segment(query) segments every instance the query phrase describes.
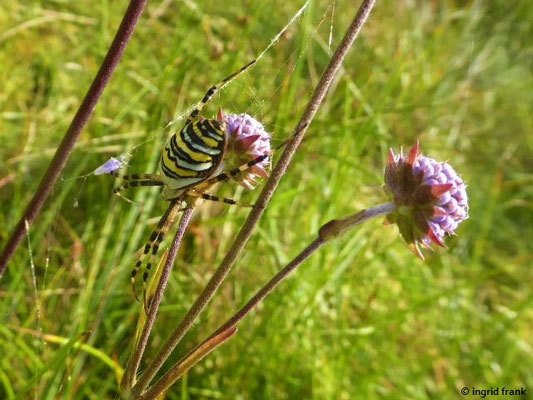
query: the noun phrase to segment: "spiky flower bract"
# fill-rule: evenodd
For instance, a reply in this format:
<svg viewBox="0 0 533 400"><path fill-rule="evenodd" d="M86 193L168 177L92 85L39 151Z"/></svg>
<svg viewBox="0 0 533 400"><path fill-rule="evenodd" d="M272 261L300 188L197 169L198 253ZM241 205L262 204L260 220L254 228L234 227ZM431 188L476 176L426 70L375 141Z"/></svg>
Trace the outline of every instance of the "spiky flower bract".
<svg viewBox="0 0 533 400"><path fill-rule="evenodd" d="M228 143L226 164L231 168L237 167L260 156L271 153L270 134L266 132L263 125L253 117L247 114L231 114L225 115L220 112L226 124L226 130L228 134ZM257 183L257 178L268 178L270 169L270 157L255 165L235 178L242 186L248 189L253 189Z"/></svg>
<svg viewBox="0 0 533 400"><path fill-rule="evenodd" d="M387 216L387 221L398 225L401 234L411 248L419 257L423 258L419 245L430 249L432 243L445 247L443 239L447 235L453 235L459 224L468 218L468 201L465 183L450 165L445 162L439 162L431 158L420 155L418 140L405 158L402 151L397 155L390 149L387 165L385 171L385 188L392 200L397 206L396 210Z"/></svg>

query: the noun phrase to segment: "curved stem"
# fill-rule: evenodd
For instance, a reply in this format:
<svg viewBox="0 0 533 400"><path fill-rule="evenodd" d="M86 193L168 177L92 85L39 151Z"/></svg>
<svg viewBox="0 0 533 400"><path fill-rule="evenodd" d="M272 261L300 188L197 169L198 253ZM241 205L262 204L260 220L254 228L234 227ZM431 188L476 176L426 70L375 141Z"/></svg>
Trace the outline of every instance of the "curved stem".
<svg viewBox="0 0 533 400"><path fill-rule="evenodd" d="M0 278L2 277L12 256L27 232L27 227L34 222L71 154L79 136L92 114L94 109L118 64L131 37L148 0L131 0L109 49L95 77L48 167L33 197L28 204L23 214L0 254Z"/></svg>
<svg viewBox="0 0 533 400"><path fill-rule="evenodd" d="M325 240L330 240L343 234L351 228L369 219L388 214L392 212L397 208L396 204L390 202L388 203L384 203L369 209L362 210L361 212L344 217L340 219L334 219L323 225L318 232L319 236Z"/></svg>
<svg viewBox="0 0 533 400"><path fill-rule="evenodd" d="M385 203L343 218L339 220L335 219L323 225L319 230L318 237L307 246L292 260L283 268L252 297L244 306L222 325L199 346L231 327L233 327L245 317L263 300L284 280L297 268L320 248L329 241L338 237L346 232L347 230L374 218L385 215L393 211L397 207L392 203ZM332 226L343 227L338 230L338 234L332 234L324 235L325 230L332 231Z"/></svg>
<svg viewBox="0 0 533 400"><path fill-rule="evenodd" d="M343 61L374 6L375 0L364 0L357 12L345 35L332 57L313 93L292 136L289 140L256 202L256 206L252 210L225 257L202 292L183 318L168 340L141 376L132 390L133 395L142 393L170 355L214 295L230 271L263 214L265 208L271 199L282 177L285 173L306 132L326 94Z"/></svg>
<svg viewBox="0 0 533 400"><path fill-rule="evenodd" d="M156 398L166 390L178 379L183 375L184 366L192 367L190 361L195 359L195 355L203 349L209 347L210 351L215 350L208 345L227 332L231 332L237 329L236 325L245 317L297 268L301 265L326 243L345 233L348 229L374 218L390 213L397 207L391 203L386 203L360 212L346 217L339 220L333 220L323 225L318 232L318 236L268 282L237 312L204 341L192 350L173 366L170 369L166 374L145 393L137 399L145 399ZM335 229L338 234L322 234L326 232L332 233Z"/></svg>
<svg viewBox="0 0 533 400"><path fill-rule="evenodd" d="M282 269L266 284L235 314L225 323L221 326L207 339L200 346L213 337L219 334L230 327L234 326L247 315L285 279L297 268L328 241L320 237L317 237L307 246L292 260Z"/></svg>

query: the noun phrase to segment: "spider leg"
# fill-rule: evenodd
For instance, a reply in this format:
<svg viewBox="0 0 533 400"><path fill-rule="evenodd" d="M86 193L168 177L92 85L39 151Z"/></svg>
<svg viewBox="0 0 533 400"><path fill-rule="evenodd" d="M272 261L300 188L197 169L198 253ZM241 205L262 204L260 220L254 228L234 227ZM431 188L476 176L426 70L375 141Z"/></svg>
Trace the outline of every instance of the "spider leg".
<svg viewBox="0 0 533 400"><path fill-rule="evenodd" d="M200 102L191 113L187 119L186 124L190 123L197 118L200 113L205 106L217 92L233 79L254 64L256 61L255 59L240 69L218 83L209 88L203 98Z"/></svg>
<svg viewBox="0 0 533 400"><path fill-rule="evenodd" d="M216 183L224 181L229 179L247 170L257 164L261 163L271 155L268 153L255 158L240 166L234 169L224 172L198 184L194 186L194 190L198 192L204 189L208 188Z"/></svg>
<svg viewBox="0 0 533 400"><path fill-rule="evenodd" d="M113 192L115 194L132 187L147 186L165 186L161 176L156 174L130 174L128 175L123 175L121 178L126 182L114 189ZM117 172L114 176L120 177Z"/></svg>
<svg viewBox="0 0 533 400"><path fill-rule="evenodd" d="M232 205L236 205L246 207L253 207L253 204L243 203L238 202L232 199L219 197L217 196L210 195L206 193L197 192L197 191L190 190L186 192L185 193L185 194L192 197L201 198L205 200L207 200L215 202L220 202Z"/></svg>
<svg viewBox="0 0 533 400"><path fill-rule="evenodd" d="M149 272L152 266L152 261L159 249L159 247L170 227L175 220L177 215L180 210L181 199L179 198L172 201L164 214L159 221L156 227L152 233L148 241L145 245L142 253L136 262L131 272L131 281L133 293L136 300L139 301L135 288L135 280L138 273L147 256L149 258L143 274L143 299L146 287L146 283L149 277Z"/></svg>
<svg viewBox="0 0 533 400"><path fill-rule="evenodd" d="M120 178L127 181L128 180L155 180L157 181L162 180L161 176L157 174L128 174L122 175L120 171L115 171L109 174L117 178Z"/></svg>
<svg viewBox="0 0 533 400"><path fill-rule="evenodd" d="M127 174L120 177L124 180L147 180L158 181L162 181L162 179L160 175L156 174Z"/></svg>
<svg viewBox="0 0 533 400"><path fill-rule="evenodd" d="M113 190L113 194L117 194L122 191L132 187L149 186L164 186L164 182L154 181L131 181L133 182L128 182L121 185L114 189Z"/></svg>

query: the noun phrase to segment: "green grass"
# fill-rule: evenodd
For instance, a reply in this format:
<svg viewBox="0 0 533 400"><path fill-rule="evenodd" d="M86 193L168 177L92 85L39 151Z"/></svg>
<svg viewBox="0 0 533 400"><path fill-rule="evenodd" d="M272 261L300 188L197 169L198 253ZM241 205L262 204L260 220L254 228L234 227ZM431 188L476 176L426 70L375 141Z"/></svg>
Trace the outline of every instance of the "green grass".
<svg viewBox="0 0 533 400"><path fill-rule="evenodd" d="M312 239L321 223L382 201L382 173L388 147L409 146L419 137L424 154L452 163L469 185L470 218L448 242L450 250L429 254L425 262L414 258L394 228L372 221L322 249L240 326L238 335L199 364L167 394L169 399L430 399L458 399L460 387L533 387L532 284L533 245L533 149L532 4L526 0L416 2L379 1L312 126L303 145L237 265L211 305L177 349L176 359L220 324ZM131 158L131 172L155 171L160 149L168 133L161 128L201 97L209 86L261 52L303 2L261 0L226 2L211 1L151 2L122 61L45 208L0 283L0 398L117 398L116 369L110 359L124 366L140 306L132 298L128 277L134 256L165 206L154 190L139 190L129 195L143 207L136 207L111 194L113 180L107 177L76 178L145 140ZM119 22L127 1L75 2L8 1L0 11L0 178L11 178L0 190L0 240L3 244L22 213L96 71ZM330 1L314 0L306 13L251 71L220 93L204 115L212 115L220 105L228 112L248 112L264 122L278 144L291 134L324 67L355 12L353 1L336 0L333 19ZM246 216L248 210L203 203L187 235L167 291L148 353L153 356L210 277ZM235 185L224 185L216 193L234 197ZM257 193L242 193L242 198L251 202ZM35 332L51 335L42 341ZM32 259L37 286L33 287Z"/></svg>

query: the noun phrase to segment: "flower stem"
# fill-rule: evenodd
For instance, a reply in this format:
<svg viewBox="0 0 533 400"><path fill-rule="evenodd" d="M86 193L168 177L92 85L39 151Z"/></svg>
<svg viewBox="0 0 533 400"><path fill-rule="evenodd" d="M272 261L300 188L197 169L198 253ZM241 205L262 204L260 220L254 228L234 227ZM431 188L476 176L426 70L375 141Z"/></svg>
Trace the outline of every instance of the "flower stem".
<svg viewBox="0 0 533 400"><path fill-rule="evenodd" d="M362 211L339 220L332 220L325 224L319 229L318 236L268 282L237 312L204 341L192 350L172 367L159 381L144 394L137 399L143 399L156 398L166 390L181 376L184 365L189 365L188 360L195 359L195 355L226 332L230 332L237 329L236 325L245 317L297 268L325 244L331 240L336 238L343 234L349 229L366 221L389 213L395 209L394 203L386 203L381 205ZM153 396L149 398L148 393Z"/></svg>
<svg viewBox="0 0 533 400"><path fill-rule="evenodd" d="M150 303L147 318L137 345L133 350L128 362L121 384L121 388L124 397L128 398L130 390L135 382L135 377L148 342L163 295L183 237L191 219L194 209L193 207L187 207L183 213L167 258L153 297ZM182 202L173 201L169 207L169 213L172 207L179 207Z"/></svg>
<svg viewBox="0 0 533 400"><path fill-rule="evenodd" d="M345 233L349 229L369 219L379 216L391 213L393 211L397 208L396 204L389 202L391 203L386 203L367 209L355 214L344 217L345 218L331 220L320 228L318 233L321 238L328 240L335 238Z"/></svg>
<svg viewBox="0 0 533 400"><path fill-rule="evenodd" d="M0 254L0 278L2 277L11 258L27 232L27 227L33 223L53 188L73 150L76 142L84 127L90 118L95 107L112 76L134 31L136 25L145 7L147 0L131 0L109 49L94 79L52 159L33 197L27 206L23 214Z"/></svg>
<svg viewBox="0 0 533 400"><path fill-rule="evenodd" d="M339 220L332 220L322 226L319 230L318 237L307 246L292 260L283 268L267 283L237 312L226 322L222 325L211 335L200 346L222 332L234 326L246 316L263 300L284 280L297 268L320 248L329 241L338 237L343 234L349 229L353 227L369 220L392 212L396 206L392 203L386 203L362 211ZM342 228L335 231L339 234L324 234L324 232L333 232L333 226Z"/></svg>
<svg viewBox="0 0 533 400"><path fill-rule="evenodd" d="M282 269L266 284L233 316L213 333L206 341L217 335L221 332L235 325L247 315L286 278L298 267L319 249L328 241L319 236L307 246L292 260Z"/></svg>
<svg viewBox="0 0 533 400"><path fill-rule="evenodd" d="M285 173L306 132L326 94L343 61L374 6L375 0L364 0L357 12L345 35L332 57L313 93L292 136L288 141L280 158L274 167L271 175L258 198L256 205L252 210L232 244L230 249L204 289L152 362L140 377L137 383L132 389L132 393L139 394L143 392L186 333L214 295L232 268L238 256L246 244L274 193L282 177Z"/></svg>

